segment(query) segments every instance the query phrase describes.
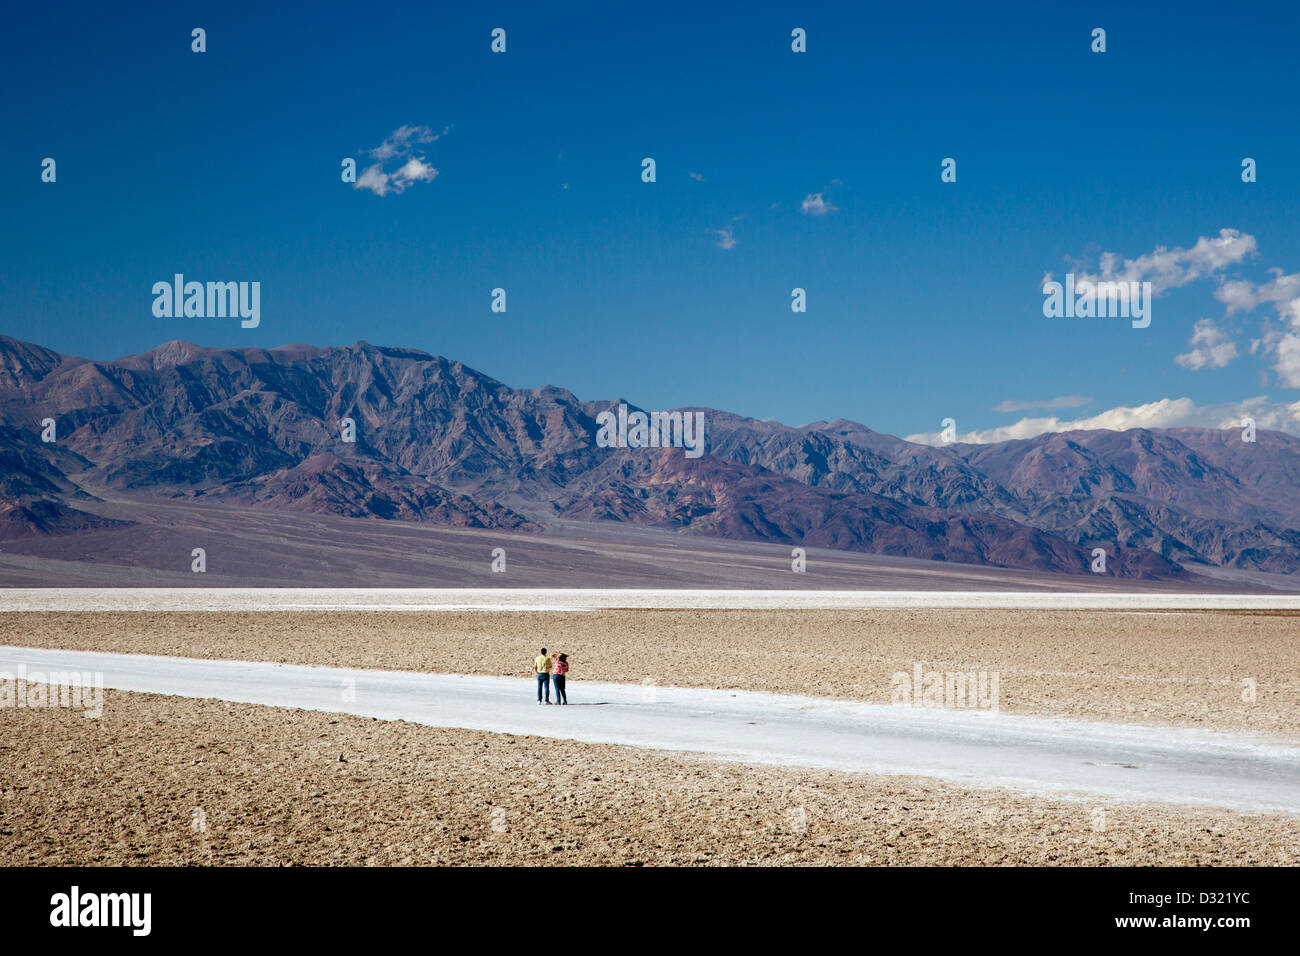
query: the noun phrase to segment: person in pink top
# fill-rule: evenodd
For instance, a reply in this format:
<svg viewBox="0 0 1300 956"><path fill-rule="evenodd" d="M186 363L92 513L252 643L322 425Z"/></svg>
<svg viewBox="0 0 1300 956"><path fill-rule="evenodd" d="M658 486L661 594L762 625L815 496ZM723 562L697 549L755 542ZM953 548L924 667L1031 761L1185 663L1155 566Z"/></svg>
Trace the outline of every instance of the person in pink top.
<svg viewBox="0 0 1300 956"><path fill-rule="evenodd" d="M569 667L567 660L567 654L552 655L556 658L552 670L552 679L557 699L555 703L567 705L566 680Z"/></svg>

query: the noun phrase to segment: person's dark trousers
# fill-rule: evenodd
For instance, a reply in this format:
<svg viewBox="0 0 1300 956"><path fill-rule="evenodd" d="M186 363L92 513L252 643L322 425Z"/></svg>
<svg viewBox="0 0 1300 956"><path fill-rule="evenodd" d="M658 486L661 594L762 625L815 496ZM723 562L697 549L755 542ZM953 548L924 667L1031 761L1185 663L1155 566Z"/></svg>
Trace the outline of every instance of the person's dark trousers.
<svg viewBox="0 0 1300 956"><path fill-rule="evenodd" d="M567 699L565 687L566 679L566 675L554 675L553 679L557 698L557 703L567 703Z"/></svg>
<svg viewBox="0 0 1300 956"><path fill-rule="evenodd" d="M550 685L549 680L549 674L543 672L537 674L537 700L542 701L544 692L546 701L549 702Z"/></svg>

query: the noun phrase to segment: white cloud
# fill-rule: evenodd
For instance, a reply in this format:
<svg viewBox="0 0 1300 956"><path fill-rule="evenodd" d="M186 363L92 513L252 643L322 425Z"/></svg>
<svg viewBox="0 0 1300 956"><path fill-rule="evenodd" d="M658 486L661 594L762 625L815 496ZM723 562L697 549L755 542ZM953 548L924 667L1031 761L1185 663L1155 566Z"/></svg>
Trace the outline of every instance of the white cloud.
<svg viewBox="0 0 1300 956"><path fill-rule="evenodd" d="M1226 281L1215 293L1216 298L1228 306L1228 313L1253 310L1260 303L1278 303L1279 312L1294 316L1300 308L1300 273L1286 274L1280 269L1270 269L1274 277L1271 281L1257 285L1245 280Z"/></svg>
<svg viewBox="0 0 1300 956"><path fill-rule="evenodd" d="M1273 350L1276 357L1274 368L1280 384L1287 387L1300 388L1300 335L1288 333L1279 337Z"/></svg>
<svg viewBox="0 0 1300 956"><path fill-rule="evenodd" d="M1235 229L1223 228L1217 238L1200 237L1192 248L1169 248L1162 246L1135 259L1123 259L1118 253L1108 252L1101 254L1098 274L1076 271L1076 281L1150 281L1155 295L1185 285L1195 280L1210 277L1254 254L1257 248L1256 238Z"/></svg>
<svg viewBox="0 0 1300 956"><path fill-rule="evenodd" d="M410 152L413 144L420 144L432 142L438 138L428 126L417 126L403 125L392 132L379 147L368 151L370 156L382 162L399 155L403 155Z"/></svg>
<svg viewBox="0 0 1300 956"><path fill-rule="evenodd" d="M1285 387L1300 388L1300 290L1300 273L1287 274L1282 269L1270 269L1274 279L1258 285L1244 280L1225 282L1215 293L1216 297L1227 306L1227 314L1251 311L1261 304L1273 304L1282 329L1266 319L1261 338L1251 342L1251 354L1261 353L1274 357L1273 368L1281 385Z"/></svg>
<svg viewBox="0 0 1300 956"><path fill-rule="evenodd" d="M701 182L705 179L702 174L695 172L691 171L687 173L689 177L697 181Z"/></svg>
<svg viewBox="0 0 1300 956"><path fill-rule="evenodd" d="M1040 401L1025 401L1005 400L994 406L993 411L1005 413L1038 409L1067 408L1078 408L1091 402L1090 397L1078 395L1068 395Z"/></svg>
<svg viewBox="0 0 1300 956"><path fill-rule="evenodd" d="M721 229L713 229L708 231L718 237L717 247L727 250L734 248L737 244L732 227L725 227Z"/></svg>
<svg viewBox="0 0 1300 956"><path fill-rule="evenodd" d="M1100 429L1121 431L1136 428L1162 428L1195 427L1221 429L1240 429L1243 416L1252 416L1259 428L1276 430L1300 437L1300 401L1289 404L1270 403L1266 396L1258 396L1240 402L1198 406L1189 398L1165 399L1134 407L1119 406L1085 418L1064 421L1055 417L1025 418L1011 425L985 430L976 430L958 436L958 441L979 444L1030 438L1046 433ZM942 445L939 432L908 435L905 440L930 445ZM1296 337L1296 357L1300 373L1300 337Z"/></svg>
<svg viewBox="0 0 1300 956"><path fill-rule="evenodd" d="M422 181L431 181L437 174L437 170L420 159L412 157L393 175L395 178L409 182Z"/></svg>
<svg viewBox="0 0 1300 956"><path fill-rule="evenodd" d="M814 216L823 216L838 209L824 199L824 193L820 192L815 194L809 194L802 200L801 210L804 214Z"/></svg>
<svg viewBox="0 0 1300 956"><path fill-rule="evenodd" d="M1204 368L1223 368L1237 357L1237 348L1224 331L1217 327L1210 318L1202 318L1195 324L1194 332L1189 342L1190 350L1175 357L1175 362L1186 369L1197 370Z"/></svg>
<svg viewBox="0 0 1300 956"><path fill-rule="evenodd" d="M378 163L366 168L358 178L353 188L368 189L377 195L400 194L415 181L431 181L438 171L416 160L411 160L394 173L385 173ZM420 171L420 175L413 176L407 175L413 169Z"/></svg>
<svg viewBox="0 0 1300 956"><path fill-rule="evenodd" d="M1254 284L1245 280L1231 280L1223 283L1214 293L1216 298L1227 306L1227 314L1231 316L1234 312L1252 310L1258 303Z"/></svg>
<svg viewBox="0 0 1300 956"><path fill-rule="evenodd" d="M373 191L376 195L401 194L413 183L433 181L439 171L426 161L422 152L417 150L418 145L435 142L450 130L450 125L436 135L430 127L403 125L391 133L378 148L363 151L377 161L363 170L353 188Z"/></svg>
<svg viewBox="0 0 1300 956"><path fill-rule="evenodd" d="M378 164L365 168L354 185L355 189L368 189L380 196L386 195L390 190L388 185L389 177L383 173Z"/></svg>

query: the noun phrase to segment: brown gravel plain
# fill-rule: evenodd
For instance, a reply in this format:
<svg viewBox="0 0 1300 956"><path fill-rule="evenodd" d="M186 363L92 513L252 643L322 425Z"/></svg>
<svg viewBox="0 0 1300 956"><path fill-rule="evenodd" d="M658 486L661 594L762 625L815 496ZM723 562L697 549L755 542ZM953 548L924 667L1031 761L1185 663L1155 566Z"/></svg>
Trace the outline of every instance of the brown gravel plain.
<svg viewBox="0 0 1300 956"><path fill-rule="evenodd" d="M733 764L678 754L445 729L340 715L107 691L103 718L91 721L68 709L0 713L0 865L565 864L625 865L814 864L998 865L1039 864L1119 865L1294 864L1300 851L1300 820L1266 815L1032 798L1001 791L969 791L925 780Z"/></svg>
<svg viewBox="0 0 1300 956"><path fill-rule="evenodd" d="M0 644L435 672L527 677L529 664L540 645L570 653L575 690L583 679L751 690L889 702L891 676L921 662L926 669L999 672L999 708L1006 712L1248 731L1283 740L1300 741L1300 612L1136 612L924 609L833 611L707 611L623 610L575 613L474 611L182 612L0 613ZM1244 681L1254 681L1254 702L1243 700Z"/></svg>

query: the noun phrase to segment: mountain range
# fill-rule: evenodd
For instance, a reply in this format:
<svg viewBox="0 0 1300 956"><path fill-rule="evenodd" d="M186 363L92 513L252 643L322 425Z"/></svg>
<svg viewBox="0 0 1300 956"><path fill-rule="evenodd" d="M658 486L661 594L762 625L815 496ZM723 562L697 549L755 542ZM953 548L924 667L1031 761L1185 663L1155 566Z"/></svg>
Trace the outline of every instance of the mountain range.
<svg viewBox="0 0 1300 956"><path fill-rule="evenodd" d="M564 388L514 389L458 362L409 349L371 346L216 349L174 340L148 352L108 361L87 360L0 336L0 541L80 534L124 523L97 513L96 504L112 498L227 503L268 511L414 522L445 527L537 532L556 522L612 522L739 540L1079 575L1092 573L1092 549L1105 549L1107 576L1174 580L1212 568L1290 574L1300 568L1300 439L1263 429L1252 444L1237 432L1193 429L1064 432L990 444L918 445L843 419L794 427L703 408L705 455L689 459L680 448L599 447L596 416L624 399L584 402ZM342 440L345 419L355 425L355 441Z"/></svg>

